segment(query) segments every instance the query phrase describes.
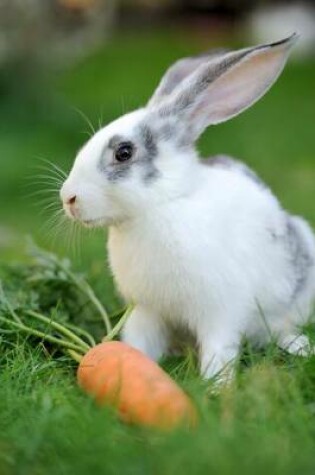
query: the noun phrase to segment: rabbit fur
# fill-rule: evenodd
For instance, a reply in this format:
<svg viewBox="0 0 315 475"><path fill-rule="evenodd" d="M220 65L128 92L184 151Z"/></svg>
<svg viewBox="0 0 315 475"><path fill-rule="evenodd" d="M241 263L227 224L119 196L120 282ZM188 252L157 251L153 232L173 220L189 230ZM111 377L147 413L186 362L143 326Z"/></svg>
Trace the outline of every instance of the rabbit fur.
<svg viewBox="0 0 315 475"><path fill-rule="evenodd" d="M108 251L110 266L119 290L126 301L135 305L122 333L123 340L157 360L170 350L172 329L185 328L195 336L198 345L201 374L207 378L220 374L222 381L230 380L243 336L255 345L264 346L273 338L281 348L293 353L307 355L312 349L307 337L300 333L300 328L310 317L315 295L315 237L310 227L302 218L288 215L267 186L245 164L221 155L202 161L193 145L206 127L232 118L253 104L270 88L282 71L296 36L287 39L268 45L183 59L175 63L167 72L147 105L116 120L96 133L79 152L70 173L61 190L65 213L87 226L109 226Z"/></svg>

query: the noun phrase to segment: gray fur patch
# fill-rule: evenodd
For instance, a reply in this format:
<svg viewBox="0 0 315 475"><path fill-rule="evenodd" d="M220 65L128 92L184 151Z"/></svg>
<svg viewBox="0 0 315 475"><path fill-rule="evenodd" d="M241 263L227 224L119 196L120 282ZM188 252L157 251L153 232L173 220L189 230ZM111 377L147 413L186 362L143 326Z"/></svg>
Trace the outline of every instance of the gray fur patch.
<svg viewBox="0 0 315 475"><path fill-rule="evenodd" d="M170 122L164 122L160 127L158 130L159 139L167 141L175 137L173 136L176 135L177 129L175 125Z"/></svg>
<svg viewBox="0 0 315 475"><path fill-rule="evenodd" d="M131 163L117 163L108 165L108 166L105 171L107 177L110 182L114 183L122 180L129 176L131 167Z"/></svg>
<svg viewBox="0 0 315 475"><path fill-rule="evenodd" d="M156 145L166 140L166 142L170 140L174 142L178 136L181 129L180 122L176 116L165 117L161 117L158 109L151 111L147 118L147 124L150 124L151 132L154 131L153 134Z"/></svg>
<svg viewBox="0 0 315 475"><path fill-rule="evenodd" d="M313 260L310 254L306 244L297 225L289 215L287 218L287 225L286 223L287 232L286 236L290 259L294 273L295 284L292 297L293 301L297 296L303 289L309 277L309 270L314 264Z"/></svg>
<svg viewBox="0 0 315 475"><path fill-rule="evenodd" d="M101 156L98 165L99 170L107 176L108 181L114 183L121 180L126 178L130 173L131 168L132 164L132 158L130 161L122 162L115 161L114 159L108 164L104 163L104 158L105 157ZM104 153L105 153L107 148L109 149L111 154L114 154L115 149L123 142L128 142L127 139L119 135L114 135L105 146Z"/></svg>
<svg viewBox="0 0 315 475"><path fill-rule="evenodd" d="M152 161L156 156L158 152L157 143L157 141L153 134L152 130L148 125L144 124L139 126L139 134L141 143L143 144L146 152L146 159L150 161Z"/></svg>
<svg viewBox="0 0 315 475"><path fill-rule="evenodd" d="M105 146L104 153L106 153L106 149L109 149L109 153L113 155L111 162L106 164L102 156L98 165L99 170L106 175L108 180L113 183L120 181L128 177L131 173L133 167L141 167L143 170L143 181L146 183L150 182L157 177L159 173L154 164L154 159L158 153L157 140L153 133L151 128L146 124L140 124L135 132L135 138L129 139L119 135L114 135ZM115 150L122 142L130 142L134 147L134 156L129 160L122 162L118 162L114 157Z"/></svg>
<svg viewBox="0 0 315 475"><path fill-rule="evenodd" d="M139 155L137 160L143 169L143 180L146 184L151 182L159 176L159 172L154 163L154 159L155 159L158 153L158 148L157 144L158 140L153 131L147 124L140 124L138 129L138 133L140 146L139 151Z"/></svg>
<svg viewBox="0 0 315 475"><path fill-rule="evenodd" d="M113 150L121 143L126 141L122 136L118 135L114 135L109 141L107 147Z"/></svg>
<svg viewBox="0 0 315 475"><path fill-rule="evenodd" d="M231 157L223 155L219 155L211 157L202 160L202 164L203 163L208 166L220 167L228 169L233 169L241 173L257 184L261 188L267 189L267 186L252 169L242 162L231 158Z"/></svg>

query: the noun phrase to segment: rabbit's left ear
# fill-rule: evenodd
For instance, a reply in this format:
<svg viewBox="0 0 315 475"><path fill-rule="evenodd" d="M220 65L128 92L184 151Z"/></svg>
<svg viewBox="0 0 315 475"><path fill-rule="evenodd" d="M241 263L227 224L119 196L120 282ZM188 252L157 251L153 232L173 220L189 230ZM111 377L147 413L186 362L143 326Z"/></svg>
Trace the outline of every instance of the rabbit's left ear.
<svg viewBox="0 0 315 475"><path fill-rule="evenodd" d="M180 125L184 127L184 132L188 140L195 140L207 126L223 122L235 116L252 105L269 89L279 76L285 64L291 47L297 38L297 34L280 42L237 51L220 56L216 59L207 61L205 57L203 62L194 72L187 76L168 98L164 99L158 107L160 116L177 118Z"/></svg>

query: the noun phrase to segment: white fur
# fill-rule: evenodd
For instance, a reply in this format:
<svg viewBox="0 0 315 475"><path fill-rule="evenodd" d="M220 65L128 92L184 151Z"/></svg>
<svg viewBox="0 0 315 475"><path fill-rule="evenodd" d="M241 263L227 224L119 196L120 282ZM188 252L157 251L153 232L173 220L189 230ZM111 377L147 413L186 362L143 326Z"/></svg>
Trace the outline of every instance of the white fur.
<svg viewBox="0 0 315 475"><path fill-rule="evenodd" d="M145 329L148 341L157 337L156 328L157 314L163 320L186 326L196 335L201 347L201 365L207 375L207 366L212 358L220 353L224 364L237 355L242 336L247 336L254 344L263 345L273 336L277 338L291 334L296 335L297 325L305 323L310 311L310 306L315 290L314 279L310 293L306 288L299 301L290 306L292 288L291 271L286 252L282 245L275 245L271 233L277 233L280 241L285 232L285 214L274 197L266 189L260 189L246 177L229 170L211 168L198 164L195 171L200 173L198 189L154 209L149 202L137 219L110 229L109 250L111 266L121 292L127 299L147 309L147 319L152 318L152 326L143 327L137 307L125 328L124 337L135 346L145 349L140 343ZM160 353L152 343L152 356L161 356L164 351L166 334L164 330L160 336ZM312 251L315 256L314 243Z"/></svg>
<svg viewBox="0 0 315 475"><path fill-rule="evenodd" d="M155 359L159 358L169 350L171 333L170 328L185 327L196 336L200 352L201 373L208 378L228 367L225 378L231 377L229 363L237 357L242 336L246 337L255 344L264 345L274 336L280 346L302 354L308 345L304 338L297 339L299 326L308 320L315 293L315 269L293 302L294 279L286 241L288 215L268 189L258 184L238 166L209 166L202 163L191 145L179 149L176 140L161 139L158 145L158 155L153 159L160 177L150 183L143 183L141 167L133 167L130 176L115 183L108 183L96 165L103 154L108 162L112 159L105 145L111 136L117 134L132 138L139 123L144 120L152 120L152 109L138 110L119 119L97 133L80 152L61 193L68 214L86 224L110 225L108 246L110 265L119 289L126 300L136 305L123 331L123 339ZM299 218L293 218L308 252L315 259L315 244L314 237L307 224ZM73 195L78 196L75 206L70 209L66 201Z"/></svg>

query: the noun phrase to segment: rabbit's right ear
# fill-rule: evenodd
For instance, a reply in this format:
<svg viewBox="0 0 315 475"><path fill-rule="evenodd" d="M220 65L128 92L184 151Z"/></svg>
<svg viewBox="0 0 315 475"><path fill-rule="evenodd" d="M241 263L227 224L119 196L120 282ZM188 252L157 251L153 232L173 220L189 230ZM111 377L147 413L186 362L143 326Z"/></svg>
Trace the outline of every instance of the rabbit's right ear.
<svg viewBox="0 0 315 475"><path fill-rule="evenodd" d="M219 49L214 49L197 56L183 58L177 61L166 71L154 93L148 103L149 107L158 105L160 103L172 93L179 85L185 79L201 65L227 53L227 50Z"/></svg>

